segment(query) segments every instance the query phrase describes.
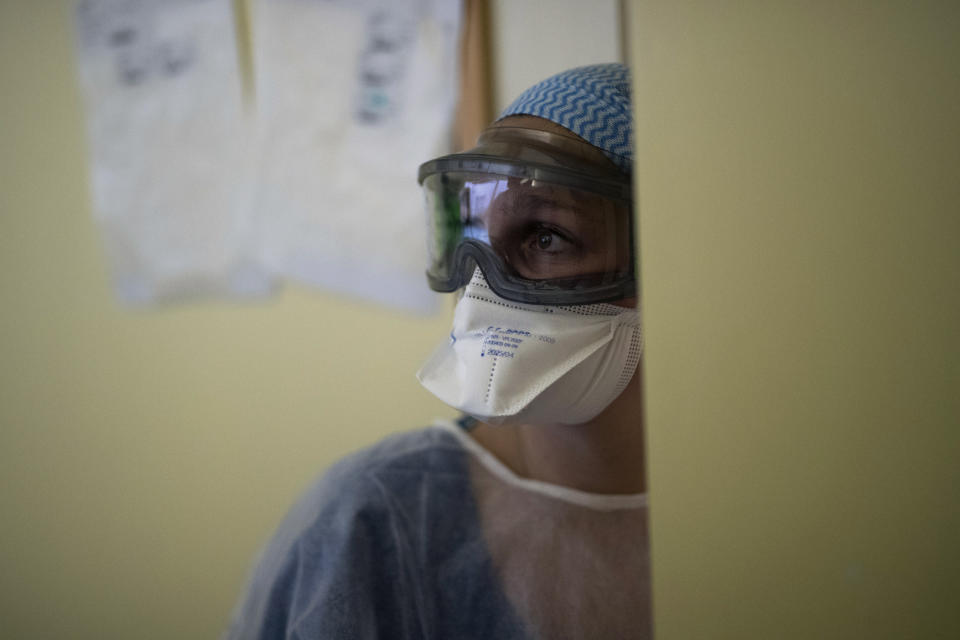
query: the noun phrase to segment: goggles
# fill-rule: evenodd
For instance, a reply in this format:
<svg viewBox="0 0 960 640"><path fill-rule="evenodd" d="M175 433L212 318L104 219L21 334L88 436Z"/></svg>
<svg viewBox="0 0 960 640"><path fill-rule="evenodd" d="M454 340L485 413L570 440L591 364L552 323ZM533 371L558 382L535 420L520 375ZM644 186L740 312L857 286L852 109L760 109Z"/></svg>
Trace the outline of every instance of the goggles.
<svg viewBox="0 0 960 640"><path fill-rule="evenodd" d="M428 228L428 282L433 291L452 292L467 284L478 267L492 290L502 298L523 303L551 305L592 304L637 296L634 269L632 197L630 177L622 172L596 148L578 138L534 129L496 125L486 130L473 150L434 159L421 165L418 178L425 192Z"/></svg>

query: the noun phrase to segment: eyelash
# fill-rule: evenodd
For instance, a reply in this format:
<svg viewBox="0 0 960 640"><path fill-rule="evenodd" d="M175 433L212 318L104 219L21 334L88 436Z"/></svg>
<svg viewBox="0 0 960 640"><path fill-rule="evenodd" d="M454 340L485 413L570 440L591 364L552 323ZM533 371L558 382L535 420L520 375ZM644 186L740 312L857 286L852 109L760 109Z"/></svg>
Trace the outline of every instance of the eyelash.
<svg viewBox="0 0 960 640"><path fill-rule="evenodd" d="M563 241L575 246L576 244L567 234L554 227L544 223L536 223L531 230L529 236L531 239L531 243L535 249L540 234L546 232L551 234ZM550 254L552 252L548 250L543 250Z"/></svg>

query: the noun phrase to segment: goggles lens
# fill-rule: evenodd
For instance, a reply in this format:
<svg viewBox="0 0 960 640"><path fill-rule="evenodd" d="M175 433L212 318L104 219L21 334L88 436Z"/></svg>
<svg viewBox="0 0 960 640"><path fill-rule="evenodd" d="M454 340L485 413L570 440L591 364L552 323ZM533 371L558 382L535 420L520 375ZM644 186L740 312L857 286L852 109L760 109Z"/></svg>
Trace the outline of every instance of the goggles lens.
<svg viewBox="0 0 960 640"><path fill-rule="evenodd" d="M530 178L463 172L441 172L426 176L423 182L426 197L430 262L427 273L432 288L439 291L452 291L466 284L479 265L494 292L507 299L534 304L583 304L614 300L635 295L635 282L633 277L632 216L629 203L583 189Z"/></svg>

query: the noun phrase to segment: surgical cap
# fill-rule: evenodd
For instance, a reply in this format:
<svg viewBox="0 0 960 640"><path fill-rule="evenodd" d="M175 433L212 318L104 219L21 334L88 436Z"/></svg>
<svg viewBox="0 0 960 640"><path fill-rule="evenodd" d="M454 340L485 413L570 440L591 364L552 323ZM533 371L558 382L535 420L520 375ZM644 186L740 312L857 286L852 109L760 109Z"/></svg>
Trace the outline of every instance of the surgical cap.
<svg viewBox="0 0 960 640"><path fill-rule="evenodd" d="M534 85L525 91L498 116L498 120L513 115L530 115L544 118L562 126L601 150L624 171L630 173L632 166L633 135L632 130L629 69L620 63L608 63L580 67L562 72Z"/></svg>

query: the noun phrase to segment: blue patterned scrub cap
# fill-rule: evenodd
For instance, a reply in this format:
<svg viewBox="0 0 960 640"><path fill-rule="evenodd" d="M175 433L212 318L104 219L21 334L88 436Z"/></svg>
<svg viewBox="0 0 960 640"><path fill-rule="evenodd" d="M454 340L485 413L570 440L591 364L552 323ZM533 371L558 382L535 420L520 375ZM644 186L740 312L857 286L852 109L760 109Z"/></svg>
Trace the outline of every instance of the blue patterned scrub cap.
<svg viewBox="0 0 960 640"><path fill-rule="evenodd" d="M580 67L561 72L534 85L525 91L498 116L497 120L513 115L530 115L544 118L562 126L601 150L620 168L629 173L632 167L633 144L629 70L624 64L608 63Z"/></svg>

